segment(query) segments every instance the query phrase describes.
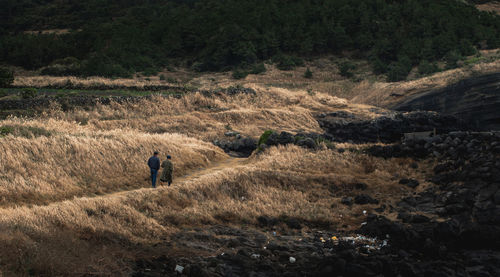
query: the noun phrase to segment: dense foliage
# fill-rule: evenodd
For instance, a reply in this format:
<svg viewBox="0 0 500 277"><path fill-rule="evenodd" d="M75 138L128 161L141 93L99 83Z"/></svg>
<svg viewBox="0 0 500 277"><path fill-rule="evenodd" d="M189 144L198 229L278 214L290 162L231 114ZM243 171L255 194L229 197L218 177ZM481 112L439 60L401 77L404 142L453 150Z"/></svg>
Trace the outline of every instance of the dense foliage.
<svg viewBox="0 0 500 277"><path fill-rule="evenodd" d="M13 73L9 70L5 68L1 67L0 68L0 88L4 87L8 87L13 83L14 79ZM0 96L1 98L1 94Z"/></svg>
<svg viewBox="0 0 500 277"><path fill-rule="evenodd" d="M76 1L36 0L2 0L1 18L5 19L0 27L0 60L30 69L45 67L46 73L61 75L73 74L86 75L124 76L137 71L152 71L172 63L184 62L198 71L221 70L249 66L263 60L273 59L281 69L288 69L302 62L297 58L348 51L360 57L370 60L376 73L386 73L391 80L404 79L413 66L422 64L422 70L426 72L433 68L426 65L447 57L473 54L476 48L495 48L500 46L500 17L476 9L472 6L456 0L295 0L291 1L279 0L98 0ZM65 29L75 30L65 34L27 34L25 30Z"/></svg>

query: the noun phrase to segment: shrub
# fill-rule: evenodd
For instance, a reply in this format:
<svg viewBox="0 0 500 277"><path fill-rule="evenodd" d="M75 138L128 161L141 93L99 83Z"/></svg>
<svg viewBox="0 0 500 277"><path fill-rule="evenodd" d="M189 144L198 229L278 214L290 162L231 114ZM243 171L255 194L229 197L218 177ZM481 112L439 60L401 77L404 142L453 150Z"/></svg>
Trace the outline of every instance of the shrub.
<svg viewBox="0 0 500 277"><path fill-rule="evenodd" d="M24 99L31 99L36 97L38 93L38 91L34 88L24 88L21 92L21 97Z"/></svg>
<svg viewBox="0 0 500 277"><path fill-rule="evenodd" d="M388 65L381 60L377 58L372 62L372 64L373 72L376 74L383 74L387 72L388 70Z"/></svg>
<svg viewBox="0 0 500 277"><path fill-rule="evenodd" d="M339 71L340 75L344 77L349 78L353 77L354 74L352 72L355 68L354 64L353 64L350 62L342 62L339 67Z"/></svg>
<svg viewBox="0 0 500 277"><path fill-rule="evenodd" d="M270 130L266 130L261 136L259 139L258 144L259 147L262 144L266 144L268 139L270 135L274 133L274 131Z"/></svg>
<svg viewBox="0 0 500 277"><path fill-rule="evenodd" d="M5 136L10 134L13 133L14 130L13 127L9 126L1 126L0 129L0 136Z"/></svg>
<svg viewBox="0 0 500 277"><path fill-rule="evenodd" d="M454 50L447 53L445 57L446 64L446 68L449 69L457 68L458 66L458 61L462 58L459 52Z"/></svg>
<svg viewBox="0 0 500 277"><path fill-rule="evenodd" d="M291 70L297 66L303 66L305 62L301 59L297 57L285 55L281 54L282 55L278 55L273 58L273 62L277 64L277 68L281 70Z"/></svg>
<svg viewBox="0 0 500 277"><path fill-rule="evenodd" d="M266 69L264 63L261 63L253 65L251 69L250 74L258 74L266 72Z"/></svg>
<svg viewBox="0 0 500 277"><path fill-rule="evenodd" d="M143 75L148 77L150 76L154 76L158 74L158 69L154 68L148 68L143 71Z"/></svg>
<svg viewBox="0 0 500 277"><path fill-rule="evenodd" d="M407 66L399 62L394 62L389 65L387 76L389 82L395 82L405 80L408 75L410 70L407 67Z"/></svg>
<svg viewBox="0 0 500 277"><path fill-rule="evenodd" d="M418 69L418 71L420 75L429 75L431 74L439 71L439 67L434 63L430 63L429 61L425 60L424 60L419 64Z"/></svg>
<svg viewBox="0 0 500 277"><path fill-rule="evenodd" d="M248 72L240 69L235 69L232 74L232 77L235 79L241 79L245 78L248 74Z"/></svg>
<svg viewBox="0 0 500 277"><path fill-rule="evenodd" d="M81 62L77 59L72 57L68 57L66 58L54 61L52 64L42 69L41 72L42 75L65 76L76 75L80 75L82 70L81 66Z"/></svg>
<svg viewBox="0 0 500 277"><path fill-rule="evenodd" d="M305 78L310 79L313 77L313 74L309 67L308 67L305 72L304 75Z"/></svg>
<svg viewBox="0 0 500 277"><path fill-rule="evenodd" d="M161 74L159 77L159 78L161 81L165 81L166 79L165 75Z"/></svg>
<svg viewBox="0 0 500 277"><path fill-rule="evenodd" d="M12 72L6 68L0 67L0 87L8 87L12 84L14 80L14 76Z"/></svg>
<svg viewBox="0 0 500 277"><path fill-rule="evenodd" d="M168 83L177 83L178 82L177 79L176 79L172 77L168 77L167 80Z"/></svg>
<svg viewBox="0 0 500 277"><path fill-rule="evenodd" d="M0 136L5 136L11 134L18 137L30 138L44 136L48 137L52 135L52 132L43 128L29 126L15 125L7 125L0 127Z"/></svg>

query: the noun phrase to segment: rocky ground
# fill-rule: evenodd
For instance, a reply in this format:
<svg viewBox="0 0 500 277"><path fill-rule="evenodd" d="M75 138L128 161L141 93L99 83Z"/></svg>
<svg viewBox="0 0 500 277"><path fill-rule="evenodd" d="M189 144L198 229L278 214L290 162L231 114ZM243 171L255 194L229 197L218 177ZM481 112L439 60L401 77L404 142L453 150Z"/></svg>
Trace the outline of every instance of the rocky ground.
<svg viewBox="0 0 500 277"><path fill-rule="evenodd" d="M394 143L386 146L372 146L365 150L368 154L385 158L398 157L410 157L416 160L429 160L435 162L434 172L428 178L433 184L420 192L402 199L396 207L389 207L368 195L359 195L355 198L345 197L341 202L346 205L380 204L373 214L365 214L366 220L357 231L350 233L337 232L328 226L314 225L288 218L258 218L259 226L236 227L216 226L206 229L184 230L163 246L177 254L159 256L156 260L138 260L135 276L185 275L190 276L500 276L500 133L456 131L467 125L455 118L426 112L411 113L392 113L375 120L356 120L347 114L321 115L319 120L325 129L325 134L300 134L294 135L284 132L269 132L265 142L258 146L264 148L274 145L310 141L309 145L302 142L303 146L314 149L319 139L332 139L338 141L372 142L376 140ZM232 142L217 142L228 151L239 151L243 149L249 153L256 149L258 142L235 133L226 135L233 138ZM439 135L419 140L401 141L401 134L405 132L430 130L434 128L440 130ZM399 184L416 189L420 184L417 180L402 178ZM387 218L387 208L398 214L397 218Z"/></svg>

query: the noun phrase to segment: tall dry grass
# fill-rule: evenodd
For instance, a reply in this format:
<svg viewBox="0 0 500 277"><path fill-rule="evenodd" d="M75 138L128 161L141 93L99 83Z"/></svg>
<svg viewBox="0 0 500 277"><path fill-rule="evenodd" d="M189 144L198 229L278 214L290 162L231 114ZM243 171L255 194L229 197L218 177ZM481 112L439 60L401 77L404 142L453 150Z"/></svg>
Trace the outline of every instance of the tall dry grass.
<svg viewBox="0 0 500 277"><path fill-rule="evenodd" d="M3 175L0 179L0 206L13 205L25 203L41 204L84 195L101 194L128 189L144 187L148 185L148 170L146 161L154 150L161 151L163 159L168 154L173 155L176 166L176 175L180 176L194 168L205 167L210 163L224 158L225 154L219 149L210 144L178 134L148 134L131 131L84 132L71 134L54 132L49 136L41 136L33 138L19 137L9 135L0 139L0 171Z"/></svg>
<svg viewBox="0 0 500 277"><path fill-rule="evenodd" d="M257 216L292 217L311 226L354 229L364 220L362 209L371 210L374 206L349 208L340 204L341 196L359 194L352 186L357 182L366 182L368 192L391 203L410 191L397 184L398 176L412 177L423 181L423 176L407 166L410 162L400 159L385 160L367 156L357 151L341 153L327 149L312 151L292 146L271 148L246 160L230 160L221 166L211 168L214 162L226 160L227 156L208 142L231 129L257 138L264 129L315 132L322 132L314 117L318 113L343 110L367 117L375 116L371 106L353 104L328 94L253 85L257 95L208 96L198 93L187 95L179 99L160 97L135 103L100 105L88 110L79 109L64 112L56 105L35 119L11 118L0 121L0 125L13 126L25 130L0 138L0 254L0 270L7 275L67 276L92 275L130 275L137 253L146 251L155 244L168 241L171 235L184 229L216 224L255 225ZM172 154L177 175L173 187L149 188L146 160L153 150Z"/></svg>
<svg viewBox="0 0 500 277"><path fill-rule="evenodd" d="M22 203L48 203L76 196L106 193L123 189L138 188L147 184L147 171L145 161L154 149L173 155L176 163L176 174L181 175L194 168L206 166L210 161L220 160L224 155L220 150L206 141L222 136L229 128L257 138L265 129L275 129L296 132L322 132L314 117L314 113L349 107L346 101L327 95L309 95L306 91L271 90L255 87L258 95L216 96L206 96L199 93L190 94L179 99L158 97L134 103L114 103L110 105L98 105L90 110L78 109L66 112L56 105L34 119L11 118L0 121L0 125L23 129L25 134L21 136L16 133L0 138L1 159L0 170L3 176L0 180L0 205L14 205ZM30 134L37 130L40 134Z"/></svg>
<svg viewBox="0 0 500 277"><path fill-rule="evenodd" d="M37 275L82 275L89 272L98 272L102 274L128 274L131 270L129 266L136 250L167 240L169 235L183 229L215 224L256 224L257 216L292 217L311 226L340 228L343 224L355 229L365 219L362 210L371 210L374 205L360 206L350 209L340 204L340 197L360 193L353 188L353 183L363 181L369 186L367 190L390 203L408 193L409 189L401 187L394 178L395 174L404 174L421 180L420 174L409 167L407 161L398 159L386 160L368 157L363 154L352 152L339 153L331 150L310 151L294 146L272 148L259 156L255 156L246 161L238 161L218 170L207 171L196 178L187 178L172 187L162 187L156 190L142 189L117 194L75 199L43 206L6 208L0 210L0 254L3 258L0 262L1 267L7 272L32 272ZM365 170L368 163L370 170Z"/></svg>
<svg viewBox="0 0 500 277"><path fill-rule="evenodd" d="M122 88L141 88L153 86L163 86L167 85L176 86L179 84L174 84L158 80L160 79L148 79L150 80L143 79L121 78L113 79L101 77L90 77L84 78L69 76L20 76L16 76L13 83L14 86L25 87L33 87L37 88L50 87L66 87L69 83L73 86L85 88L97 88L105 86L111 88L115 87Z"/></svg>
<svg viewBox="0 0 500 277"><path fill-rule="evenodd" d="M348 110L364 116L371 114L369 105L351 105L345 100L326 94L318 93L312 96L306 91L292 91L278 88L268 89L258 86L252 86L256 91L256 95L216 96L206 96L200 93L188 94L181 98L169 98L157 97L150 100L144 100L137 103L115 103L111 105L98 105L92 110L79 109L70 112L66 112L56 106L44 116L68 122L79 122L94 130L126 130L131 129L149 133L180 133L193 137L209 141L219 137L229 129L240 132L244 135L259 136L265 129L277 129L295 132L323 132L314 118L316 113L340 110Z"/></svg>

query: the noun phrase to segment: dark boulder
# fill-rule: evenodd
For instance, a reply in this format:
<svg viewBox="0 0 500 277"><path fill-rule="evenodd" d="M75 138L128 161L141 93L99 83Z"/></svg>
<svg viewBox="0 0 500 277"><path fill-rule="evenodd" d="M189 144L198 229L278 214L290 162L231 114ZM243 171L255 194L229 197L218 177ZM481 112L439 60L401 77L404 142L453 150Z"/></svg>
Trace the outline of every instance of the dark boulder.
<svg viewBox="0 0 500 277"><path fill-rule="evenodd" d="M345 205L348 205L349 206L353 204L353 198L351 197L344 197L341 199L341 203Z"/></svg>
<svg viewBox="0 0 500 277"><path fill-rule="evenodd" d="M354 201L355 204L363 205L366 204L378 204L379 202L378 200L374 199L370 196L366 194L362 194L355 196Z"/></svg>
<svg viewBox="0 0 500 277"><path fill-rule="evenodd" d="M296 144L299 146L311 149L313 149L317 147L316 142L311 138L304 138L306 139L302 139L298 140Z"/></svg>

